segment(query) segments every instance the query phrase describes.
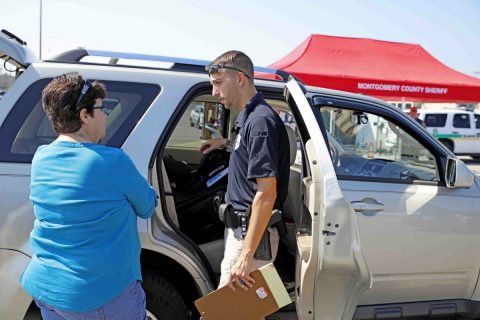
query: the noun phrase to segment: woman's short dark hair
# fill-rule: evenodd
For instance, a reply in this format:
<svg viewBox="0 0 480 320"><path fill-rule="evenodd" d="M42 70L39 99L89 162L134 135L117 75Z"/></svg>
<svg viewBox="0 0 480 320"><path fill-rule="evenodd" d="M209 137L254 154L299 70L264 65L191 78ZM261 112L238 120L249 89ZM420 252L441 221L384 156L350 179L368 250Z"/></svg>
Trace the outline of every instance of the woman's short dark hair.
<svg viewBox="0 0 480 320"><path fill-rule="evenodd" d="M86 92L79 103L77 103L83 87L86 82L78 72L71 72L59 76L53 79L44 89L42 93L42 97L43 109L52 123L54 130L59 133L70 133L78 131L81 127L79 115L81 109L86 109L87 113L93 116L93 107L97 98L101 99L105 98L106 90L104 84L94 80L91 88Z"/></svg>

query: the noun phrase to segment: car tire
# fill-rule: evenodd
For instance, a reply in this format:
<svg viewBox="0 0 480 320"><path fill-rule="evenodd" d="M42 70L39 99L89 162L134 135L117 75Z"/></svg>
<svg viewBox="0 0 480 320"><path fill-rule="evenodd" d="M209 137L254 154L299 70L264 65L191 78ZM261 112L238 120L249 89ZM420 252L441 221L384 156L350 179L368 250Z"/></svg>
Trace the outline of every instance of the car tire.
<svg viewBox="0 0 480 320"><path fill-rule="evenodd" d="M452 152L454 151L454 146L452 141L450 140L444 139L439 140Z"/></svg>
<svg viewBox="0 0 480 320"><path fill-rule="evenodd" d="M42 320L41 313L40 309L36 306L35 302L32 302L23 320Z"/></svg>
<svg viewBox="0 0 480 320"><path fill-rule="evenodd" d="M150 270L143 270L143 277L142 286L146 295L146 303L147 311L151 316L146 318L161 320L185 320L190 319L190 313L184 300L176 288L167 280L162 276L155 272Z"/></svg>

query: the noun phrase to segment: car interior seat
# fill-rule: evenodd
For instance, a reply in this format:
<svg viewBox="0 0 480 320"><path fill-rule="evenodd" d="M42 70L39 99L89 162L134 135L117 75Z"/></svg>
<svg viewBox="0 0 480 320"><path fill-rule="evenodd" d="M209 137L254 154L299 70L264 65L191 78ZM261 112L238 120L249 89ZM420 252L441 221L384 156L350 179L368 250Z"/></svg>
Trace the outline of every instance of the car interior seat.
<svg viewBox="0 0 480 320"><path fill-rule="evenodd" d="M284 217L287 229L287 237L281 239L282 242L286 247L288 253L295 256L297 248L296 241L296 226L300 219L300 215L303 210L303 206L301 202L301 190L302 173L301 166L296 166L295 162L297 154L297 136L295 131L291 126L285 125L288 136L290 149L290 173L288 191L287 196L283 205L283 217Z"/></svg>

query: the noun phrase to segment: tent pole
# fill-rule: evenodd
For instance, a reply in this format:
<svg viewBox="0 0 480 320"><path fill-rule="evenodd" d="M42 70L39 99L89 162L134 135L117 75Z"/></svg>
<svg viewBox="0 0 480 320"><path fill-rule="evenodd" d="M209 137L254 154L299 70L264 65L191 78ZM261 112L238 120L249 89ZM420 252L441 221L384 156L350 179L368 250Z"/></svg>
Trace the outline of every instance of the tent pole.
<svg viewBox="0 0 480 320"><path fill-rule="evenodd" d="M394 159L397 160L401 160L402 151L402 141L398 135L396 136L397 144L398 159ZM405 97L402 97L401 102L402 100L401 107L402 112L406 111L405 110Z"/></svg>

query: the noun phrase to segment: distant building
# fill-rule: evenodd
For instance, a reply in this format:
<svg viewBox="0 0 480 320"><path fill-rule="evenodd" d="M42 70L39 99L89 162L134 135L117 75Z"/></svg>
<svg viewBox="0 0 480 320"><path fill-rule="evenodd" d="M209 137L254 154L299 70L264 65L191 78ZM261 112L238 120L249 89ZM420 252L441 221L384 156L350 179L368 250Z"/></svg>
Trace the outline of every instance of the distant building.
<svg viewBox="0 0 480 320"><path fill-rule="evenodd" d="M444 102L438 103L431 103L413 102L389 101L389 103L396 107L397 107L408 113L412 106L414 106L418 109L460 109L470 111L480 111L480 103L448 103ZM401 107L403 103L403 108Z"/></svg>
<svg viewBox="0 0 480 320"><path fill-rule="evenodd" d="M456 103L423 103L422 106L423 109L460 109L468 111L480 111L480 104L478 103L460 103L462 104Z"/></svg>

